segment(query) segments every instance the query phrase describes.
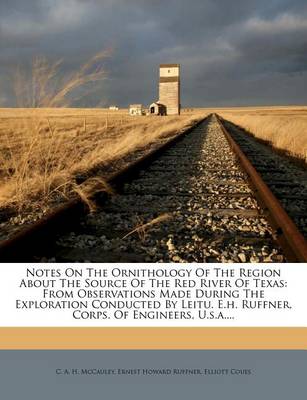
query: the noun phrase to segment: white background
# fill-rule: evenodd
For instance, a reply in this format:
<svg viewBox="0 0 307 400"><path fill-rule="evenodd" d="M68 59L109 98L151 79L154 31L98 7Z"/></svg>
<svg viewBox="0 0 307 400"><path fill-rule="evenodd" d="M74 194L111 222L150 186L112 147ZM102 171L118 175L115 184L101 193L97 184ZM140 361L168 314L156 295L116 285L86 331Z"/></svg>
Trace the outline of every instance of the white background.
<svg viewBox="0 0 307 400"><path fill-rule="evenodd" d="M49 269L59 269L63 271L67 268L83 269L87 267L101 268L111 270L115 268L127 269L129 264L1 264L0 273L0 327L56 327L60 326L67 327L92 327L96 326L105 327L109 326L118 327L144 327L148 326L157 327L161 326L170 327L174 326L181 327L233 327L307 327L307 264L301 264L226 264L130 264L131 269L143 268L158 269L183 269L194 270L198 268L210 269L214 268L233 269L237 271L241 268L261 268L280 269L282 273L281 279L287 280L287 288L283 289L269 288L265 290L266 296L265 300L288 300L292 306L292 310L276 310L272 309L262 310L225 310L226 315L235 315L235 320L220 319L168 320L150 320L116 319L112 317L106 320L83 319L77 320L72 317L72 310L32 310L16 309L16 299L25 300L43 300L42 289L19 288L21 279L26 278L26 268ZM147 280L145 285L142 289L152 289ZM209 300L207 299L195 299L191 298L187 300ZM155 311L165 311L163 308ZM210 279L216 279L212 275ZM174 279L171 280L173 286ZM266 278L270 280L275 278Z"/></svg>

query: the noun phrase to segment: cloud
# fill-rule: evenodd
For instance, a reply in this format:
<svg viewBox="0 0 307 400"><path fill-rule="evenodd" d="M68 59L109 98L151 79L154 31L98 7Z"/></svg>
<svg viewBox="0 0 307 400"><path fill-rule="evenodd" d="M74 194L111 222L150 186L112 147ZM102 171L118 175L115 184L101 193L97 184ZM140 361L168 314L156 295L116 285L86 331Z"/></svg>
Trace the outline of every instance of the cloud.
<svg viewBox="0 0 307 400"><path fill-rule="evenodd" d="M279 15L272 20L268 20L262 19L258 17L249 19L245 25L245 29L250 32L261 34L261 35L272 34L289 33L303 31L307 31L307 17L289 14L290 13L284 13L286 14Z"/></svg>
<svg viewBox="0 0 307 400"><path fill-rule="evenodd" d="M4 107L5 106L7 102L7 98L4 96L0 96L0 107Z"/></svg>
<svg viewBox="0 0 307 400"><path fill-rule="evenodd" d="M81 0L45 0L41 4L41 11L38 16L36 13L26 13L14 10L13 12L0 19L0 29L3 36L16 37L32 37L57 33L78 28L81 24L86 24L92 15L94 15L94 9L93 5Z"/></svg>
<svg viewBox="0 0 307 400"><path fill-rule="evenodd" d="M109 80L104 87L104 93L91 100L91 104L96 100L107 97L109 102L125 106L131 102L149 103L157 97L158 64L165 62L178 62L182 64L182 100L185 105L218 105L234 103L245 104L264 103L292 102L297 93L296 103L307 103L307 93L301 89L307 86L307 0L189 0L82 0L0 0L0 75L7 74L16 64L27 65L33 56L43 53L52 60L63 58L66 72L73 70L93 54L103 48L113 47L113 56L108 60Z"/></svg>
<svg viewBox="0 0 307 400"><path fill-rule="evenodd" d="M237 61L242 63L241 71L254 75L261 75L275 72L287 74L303 71L307 71L307 16L292 14L289 12L277 15L271 19L251 18L239 29L235 32L230 42L237 52L238 56Z"/></svg>

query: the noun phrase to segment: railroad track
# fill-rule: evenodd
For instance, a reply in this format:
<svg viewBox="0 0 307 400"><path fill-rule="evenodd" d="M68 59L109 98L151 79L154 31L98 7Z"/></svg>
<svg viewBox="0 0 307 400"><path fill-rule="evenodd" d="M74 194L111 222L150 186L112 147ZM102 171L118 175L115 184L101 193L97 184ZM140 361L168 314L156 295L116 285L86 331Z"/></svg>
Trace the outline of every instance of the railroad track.
<svg viewBox="0 0 307 400"><path fill-rule="evenodd" d="M273 151L266 145L258 141L246 133L243 129L228 121L220 119L223 125L229 134L238 145L242 151L260 175L263 180L280 202L282 206L301 232L306 239L307 237L307 170L302 168L285 157Z"/></svg>
<svg viewBox="0 0 307 400"><path fill-rule="evenodd" d="M74 200L35 226L0 244L0 259L9 261L90 262L268 262L307 261L306 242L288 215L242 153L232 138L236 129L231 128L231 136L218 116L212 115L199 125L153 152L118 174L110 178L111 185L116 187L118 194L110 196L103 194L98 201L98 210L90 215L82 213L83 207L80 201ZM65 225L71 229L63 235L58 232ZM271 166L263 156L263 163L258 163L257 168L266 165ZM246 147L242 136L241 147ZM306 228L302 222L302 232Z"/></svg>

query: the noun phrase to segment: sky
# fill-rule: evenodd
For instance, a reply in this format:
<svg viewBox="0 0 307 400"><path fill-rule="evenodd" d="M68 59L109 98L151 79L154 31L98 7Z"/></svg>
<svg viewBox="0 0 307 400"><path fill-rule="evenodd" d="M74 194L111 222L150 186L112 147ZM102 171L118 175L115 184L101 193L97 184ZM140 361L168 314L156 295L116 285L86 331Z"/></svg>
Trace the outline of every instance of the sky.
<svg viewBox="0 0 307 400"><path fill-rule="evenodd" d="M111 55L103 62L108 76L94 93L75 105L90 106L115 104L124 108L131 103L149 104L158 98L158 67L160 63L181 63L182 105L186 107L202 107L307 104L307 0L0 0L0 106L15 106L15 101L12 93L11 76L17 66L26 71L34 57L44 55L52 62L63 58L63 73L71 73L97 52L106 49L112 49Z"/></svg>

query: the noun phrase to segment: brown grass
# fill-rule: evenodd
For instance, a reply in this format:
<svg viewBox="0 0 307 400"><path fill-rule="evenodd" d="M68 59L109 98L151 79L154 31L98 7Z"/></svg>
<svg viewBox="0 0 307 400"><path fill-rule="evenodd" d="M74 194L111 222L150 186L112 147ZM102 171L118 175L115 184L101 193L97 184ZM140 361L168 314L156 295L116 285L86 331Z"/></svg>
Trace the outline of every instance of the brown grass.
<svg viewBox="0 0 307 400"><path fill-rule="evenodd" d="M171 117L129 117L126 112L108 113L104 110L99 111L89 109L83 110L59 109L57 114L57 110L27 109L24 118L21 110L15 110L16 114L14 119L14 110L0 110L0 207L13 206L20 209L30 206L45 205L56 198L61 200L69 198L76 192L80 192L81 188L76 189L75 178L77 174L85 173L96 166L110 163L120 159L137 149L143 148L159 139L172 135L194 123L201 116Z"/></svg>
<svg viewBox="0 0 307 400"><path fill-rule="evenodd" d="M126 110L111 112L101 109L79 109L67 108L71 101L82 94L82 97L92 90L99 88L99 82L107 78L103 64L110 51L98 53L78 69L67 76L61 72L62 61L50 63L43 57L36 57L28 73L17 69L13 82L18 107L25 108L0 109L0 207L10 206L18 210L45 207L56 201L64 201L77 193L92 208L88 195L97 185L105 186L103 182L93 178L83 185L77 185L76 177L89 171L98 166L108 164L124 157L137 149L143 148L160 139L174 134L192 124L199 117L192 115L181 117L167 117L163 118L147 117L131 118Z"/></svg>
<svg viewBox="0 0 307 400"><path fill-rule="evenodd" d="M88 60L79 68L67 75L61 73L62 60L51 63L43 56L39 56L35 57L32 63L32 67L29 74L20 68L16 68L13 78L13 85L18 107L41 107L67 107L70 103L72 94L76 101L76 91L82 87L82 97L96 89L98 83L104 80L107 74L103 64L105 60L109 55L111 51L101 51Z"/></svg>
<svg viewBox="0 0 307 400"><path fill-rule="evenodd" d="M127 238L135 233L137 233L139 237L142 241L145 241L147 234L148 231L154 226L161 223L166 221L172 218L170 214L169 213L165 213L145 223L138 217L138 223L136 227L122 238L123 239Z"/></svg>
<svg viewBox="0 0 307 400"><path fill-rule="evenodd" d="M262 108L230 109L222 109L217 111L222 117L229 120L242 127L251 133L256 137L269 142L275 148L288 152L290 155L303 160L307 163L307 107L280 107Z"/></svg>

